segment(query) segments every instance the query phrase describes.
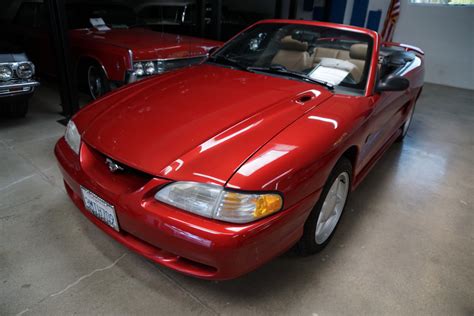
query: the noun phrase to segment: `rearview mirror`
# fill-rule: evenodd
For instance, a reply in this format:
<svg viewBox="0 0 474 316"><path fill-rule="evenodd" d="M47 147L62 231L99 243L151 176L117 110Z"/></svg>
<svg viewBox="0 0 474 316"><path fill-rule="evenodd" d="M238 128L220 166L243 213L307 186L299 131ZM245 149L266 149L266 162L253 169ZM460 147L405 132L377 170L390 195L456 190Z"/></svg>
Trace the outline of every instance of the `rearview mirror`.
<svg viewBox="0 0 474 316"><path fill-rule="evenodd" d="M409 80L401 76L389 76L384 80L379 82L376 89L377 92L388 91L402 91L408 89L410 84Z"/></svg>

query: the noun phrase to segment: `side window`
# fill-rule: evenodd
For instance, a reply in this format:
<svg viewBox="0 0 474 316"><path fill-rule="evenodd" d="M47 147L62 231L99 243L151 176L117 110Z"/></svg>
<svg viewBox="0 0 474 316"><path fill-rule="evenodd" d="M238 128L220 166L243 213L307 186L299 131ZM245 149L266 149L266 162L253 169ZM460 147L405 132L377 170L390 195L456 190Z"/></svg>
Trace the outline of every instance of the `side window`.
<svg viewBox="0 0 474 316"><path fill-rule="evenodd" d="M14 24L29 27L35 27L36 17L38 9L38 3L25 2L23 3L22 3L14 19Z"/></svg>

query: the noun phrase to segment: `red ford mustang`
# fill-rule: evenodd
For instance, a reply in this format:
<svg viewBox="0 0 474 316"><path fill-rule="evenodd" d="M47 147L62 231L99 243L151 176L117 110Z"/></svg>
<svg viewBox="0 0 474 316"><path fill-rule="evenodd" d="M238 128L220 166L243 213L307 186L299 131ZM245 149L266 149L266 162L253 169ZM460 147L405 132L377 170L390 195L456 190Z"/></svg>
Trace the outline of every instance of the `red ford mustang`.
<svg viewBox="0 0 474 316"><path fill-rule="evenodd" d="M207 279L230 279L247 273L296 245L302 255L312 254L322 249L333 235L350 193L361 181L373 165L394 141L403 139L409 127L416 101L422 89L424 72L423 53L420 49L405 45L381 42L378 33L366 29L328 23L282 20L266 20L253 25L232 39L201 64L144 80L122 88L98 100L78 113L69 123L65 136L58 141L55 151L64 179L66 190L81 212L106 233L135 251L158 263L186 274Z"/></svg>

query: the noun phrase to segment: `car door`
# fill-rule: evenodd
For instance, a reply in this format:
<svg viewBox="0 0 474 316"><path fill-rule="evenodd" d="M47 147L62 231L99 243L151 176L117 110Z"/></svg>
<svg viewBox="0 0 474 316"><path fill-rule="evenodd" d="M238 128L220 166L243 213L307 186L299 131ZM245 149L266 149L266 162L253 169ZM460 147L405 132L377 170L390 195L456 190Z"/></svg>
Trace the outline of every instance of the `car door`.
<svg viewBox="0 0 474 316"><path fill-rule="evenodd" d="M378 152L383 149L384 145L390 140L400 126L402 122L405 107L410 103L410 94L408 89L404 91L389 91L375 92L370 98L372 103L371 108L371 112L364 126L365 132L365 142L361 148L360 159L361 165L362 167L371 161ZM377 86L379 80L378 78L375 86Z"/></svg>

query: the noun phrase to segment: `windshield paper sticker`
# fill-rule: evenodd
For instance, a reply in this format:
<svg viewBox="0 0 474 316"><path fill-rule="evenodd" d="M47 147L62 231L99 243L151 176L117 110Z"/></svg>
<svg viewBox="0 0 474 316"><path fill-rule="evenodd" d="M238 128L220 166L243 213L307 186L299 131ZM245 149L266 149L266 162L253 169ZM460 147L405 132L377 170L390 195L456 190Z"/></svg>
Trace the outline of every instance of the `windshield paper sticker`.
<svg viewBox="0 0 474 316"><path fill-rule="evenodd" d="M322 58L321 61L317 67L308 74L310 78L319 80L324 81L333 85L339 85L355 67L355 65L347 61L340 60L331 58Z"/></svg>
<svg viewBox="0 0 474 316"><path fill-rule="evenodd" d="M90 22L93 27L100 31L107 31L111 29L107 26L102 18L89 18Z"/></svg>

